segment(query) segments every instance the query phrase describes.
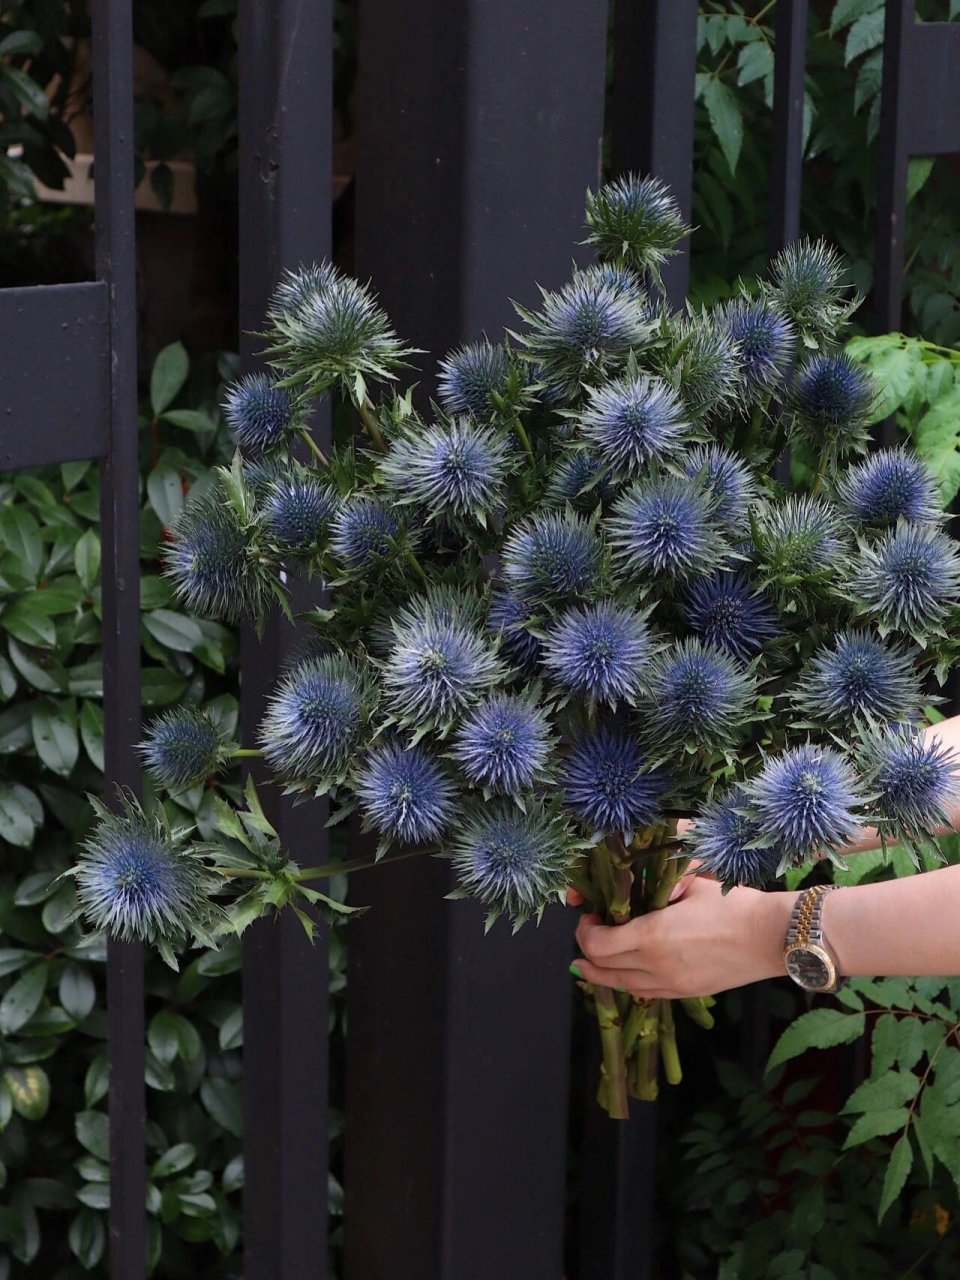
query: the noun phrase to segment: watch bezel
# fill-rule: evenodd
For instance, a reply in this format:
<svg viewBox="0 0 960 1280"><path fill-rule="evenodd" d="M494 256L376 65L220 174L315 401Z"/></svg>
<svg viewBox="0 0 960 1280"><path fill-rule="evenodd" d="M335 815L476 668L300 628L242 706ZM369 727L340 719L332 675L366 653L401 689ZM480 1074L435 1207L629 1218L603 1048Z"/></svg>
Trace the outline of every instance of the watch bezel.
<svg viewBox="0 0 960 1280"><path fill-rule="evenodd" d="M814 943L809 942L804 944L796 943L785 948L783 955L783 963L788 976L802 989L813 991L830 991L836 987L838 976L836 962L825 948ZM804 982L791 971L789 965L789 958L796 953L801 953L815 956L825 967L829 978L825 983L814 986Z"/></svg>

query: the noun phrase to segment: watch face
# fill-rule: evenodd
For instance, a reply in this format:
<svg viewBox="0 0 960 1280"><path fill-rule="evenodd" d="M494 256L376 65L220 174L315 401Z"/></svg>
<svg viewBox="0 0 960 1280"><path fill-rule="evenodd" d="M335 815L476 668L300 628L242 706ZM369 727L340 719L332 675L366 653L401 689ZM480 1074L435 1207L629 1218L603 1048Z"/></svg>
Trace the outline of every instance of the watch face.
<svg viewBox="0 0 960 1280"><path fill-rule="evenodd" d="M790 977L801 986L809 990L819 990L832 985L835 977L835 971L827 956L818 948L808 946L791 948L785 955L784 959L786 970Z"/></svg>

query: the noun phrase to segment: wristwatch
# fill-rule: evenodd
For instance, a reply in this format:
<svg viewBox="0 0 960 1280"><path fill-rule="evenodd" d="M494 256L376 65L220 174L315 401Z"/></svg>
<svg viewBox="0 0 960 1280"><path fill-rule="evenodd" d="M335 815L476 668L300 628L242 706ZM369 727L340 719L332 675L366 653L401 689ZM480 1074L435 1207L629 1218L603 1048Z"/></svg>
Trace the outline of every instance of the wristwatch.
<svg viewBox="0 0 960 1280"><path fill-rule="evenodd" d="M834 992L846 980L838 974L836 960L825 943L821 924L823 900L827 892L840 886L820 884L808 889L799 895L794 906L785 940L783 958L786 972L798 985L807 990L821 992Z"/></svg>

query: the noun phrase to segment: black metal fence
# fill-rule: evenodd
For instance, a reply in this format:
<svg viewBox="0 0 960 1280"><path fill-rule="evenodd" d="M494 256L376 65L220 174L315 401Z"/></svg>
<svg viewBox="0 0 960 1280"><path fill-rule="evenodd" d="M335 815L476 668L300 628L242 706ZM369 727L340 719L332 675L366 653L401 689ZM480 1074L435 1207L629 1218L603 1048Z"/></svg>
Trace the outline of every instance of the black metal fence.
<svg viewBox="0 0 960 1280"><path fill-rule="evenodd" d="M472 904L443 902L448 872L435 861L358 876L355 893L375 909L350 929L345 1265L348 1280L559 1280L563 1273L570 1026L570 920L558 909L514 939L496 931L486 940ZM507 297L525 298L533 280L556 286L569 272L569 247L579 236L584 188L599 178L609 14L604 0L362 0L358 89L357 274L372 277L401 334L434 353L510 322ZM86 284L0 291L2 462L4 469L97 456L102 466L104 668L107 778L136 789L139 727L138 498L130 0L93 0L97 279ZM327 1275L327 952L307 945L299 926L261 922L244 942L245 1280L320 1280ZM240 326L253 330L280 269L329 252L331 200L332 0L240 0ZM899 326L907 161L911 155L960 152L960 25L916 23L912 0L888 0L879 161L875 305L878 328ZM655 172L669 182L689 215L692 193L696 0L617 0L610 135L613 168ZM145 1271L144 1042L142 956L135 945L111 944L108 962L111 1148L110 1264L115 1280L140 1280ZM581 1170L581 1280L633 1280L648 1275L653 1166L653 1108L638 1105L631 1121L618 1127L590 1110ZM778 0L769 247L776 250L799 235L807 0ZM277 622L261 643L245 637L242 669L244 716L252 723L290 636ZM275 815L291 852L317 863L322 811L277 805ZM666 273L672 298L684 295L690 264L680 256Z"/></svg>

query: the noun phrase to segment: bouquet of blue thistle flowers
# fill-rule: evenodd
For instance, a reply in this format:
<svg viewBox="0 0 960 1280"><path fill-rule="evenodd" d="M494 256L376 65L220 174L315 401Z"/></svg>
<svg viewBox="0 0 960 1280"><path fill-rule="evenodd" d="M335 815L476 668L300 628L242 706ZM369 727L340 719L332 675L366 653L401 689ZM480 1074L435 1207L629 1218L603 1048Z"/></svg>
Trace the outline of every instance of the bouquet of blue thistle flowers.
<svg viewBox="0 0 960 1280"><path fill-rule="evenodd" d="M627 176L587 196L586 227L597 261L520 316L506 342L463 345L440 363L437 400L424 411L398 383L412 359L369 290L327 263L285 274L270 304L264 341L267 367L230 387L224 409L238 446L233 464L188 504L170 540L166 569L185 607L212 618L262 622L276 605L288 610L288 575L313 575L326 587L325 606L305 614L313 635L282 671L252 745L240 749L209 714L187 706L165 713L149 727L141 752L155 783L172 793L204 784L237 755L259 755L288 794L328 797L333 823L358 811L383 860L428 853L451 859L457 889L519 928L572 886L612 925L663 906L693 859L728 886L765 885L816 856L835 860L866 822L916 851L944 819L957 763L920 733L931 680L944 680L960 609L960 556L946 529L934 477L906 447L867 453L878 393L838 344L855 304L838 257L825 243L799 243L780 254L765 277L720 306L670 310L659 269L687 230L673 197L656 179ZM217 839L201 841L130 799L100 819L72 871L90 924L155 944L169 960L192 939L208 945L266 912L289 906L311 931L313 911L348 911L309 883L365 860L304 869L287 858L250 782L236 805L217 795ZM616 1118L679 1074L671 1004L583 984L599 1021L603 1050L600 1103ZM307 429L311 405L328 394L353 407L359 428L324 455ZM791 494L772 475L789 448L812 461L806 486ZM709 1026L708 999L681 1002L693 1019Z"/></svg>

